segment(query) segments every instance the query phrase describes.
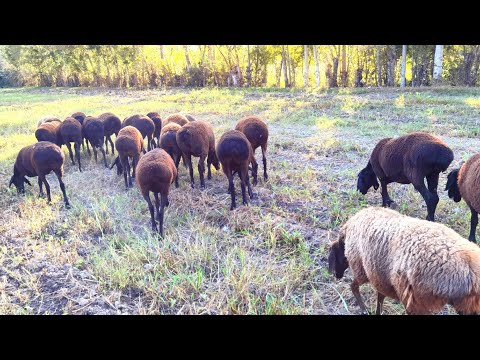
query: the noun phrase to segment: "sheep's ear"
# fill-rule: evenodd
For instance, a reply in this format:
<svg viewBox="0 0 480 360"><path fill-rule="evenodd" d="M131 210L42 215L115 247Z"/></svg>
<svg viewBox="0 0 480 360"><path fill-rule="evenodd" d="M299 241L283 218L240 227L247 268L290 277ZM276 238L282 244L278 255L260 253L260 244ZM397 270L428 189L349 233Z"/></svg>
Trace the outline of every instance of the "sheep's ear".
<svg viewBox="0 0 480 360"><path fill-rule="evenodd" d="M445 189L445 191L449 190L457 182L458 173L459 169L457 169L452 171L451 171L449 175L447 177L447 183Z"/></svg>
<svg viewBox="0 0 480 360"><path fill-rule="evenodd" d="M32 186L32 185L26 177L23 178L26 183L31 186Z"/></svg>

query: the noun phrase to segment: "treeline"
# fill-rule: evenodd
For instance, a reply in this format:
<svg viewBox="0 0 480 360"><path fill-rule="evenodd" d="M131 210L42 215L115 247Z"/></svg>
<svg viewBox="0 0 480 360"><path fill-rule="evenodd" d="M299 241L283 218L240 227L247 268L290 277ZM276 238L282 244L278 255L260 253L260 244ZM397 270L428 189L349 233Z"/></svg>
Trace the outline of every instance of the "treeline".
<svg viewBox="0 0 480 360"><path fill-rule="evenodd" d="M479 86L480 45L279 45L9 45L0 47L0 86L90 87L172 87L179 86L202 87L206 86L305 87L419 86L427 86L437 83L462 86Z"/></svg>

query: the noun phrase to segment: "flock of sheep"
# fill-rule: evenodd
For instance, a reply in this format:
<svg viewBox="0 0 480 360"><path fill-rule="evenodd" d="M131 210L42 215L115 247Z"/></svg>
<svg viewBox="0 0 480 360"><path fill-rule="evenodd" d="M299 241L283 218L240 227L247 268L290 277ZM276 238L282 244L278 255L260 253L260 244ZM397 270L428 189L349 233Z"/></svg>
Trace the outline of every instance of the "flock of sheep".
<svg viewBox="0 0 480 360"><path fill-rule="evenodd" d="M108 167L106 157L109 142L113 155L116 148L118 155L109 169L116 166L118 175L123 173L127 190L131 185L134 177L147 204L151 215L152 229L157 232L154 207L150 198L150 192L154 193L159 233L163 237L164 233L163 228L164 208L169 205L168 195L172 182L178 187L178 169L181 158L189 170L191 187L194 188L192 157L199 157L198 168L201 188L205 188L205 160L207 160L208 179L211 179L211 164L219 171L220 165L228 179L228 191L231 195L231 211L236 207L233 177L238 172L241 184L243 204L247 205L246 187L250 198L254 198L249 179L249 168L253 176L253 185L257 185L257 171L258 167L254 154L257 147L262 149L265 182L268 178L266 156L268 137L268 127L260 118L252 116L239 120L235 130L226 131L215 146L215 136L211 125L188 114L175 113L162 120L158 112L151 112L146 115L137 114L126 118L122 121L112 113L104 113L97 117L88 116L78 111L63 121L53 116L45 117L38 122L35 133L38 143L20 149L14 167L14 172L9 185L15 184L18 192L24 192L24 183L31 185L25 176L32 177L37 176L41 196L43 183L47 192L47 201L51 202L50 187L45 176L53 171L58 178L66 207L70 206L62 179L64 168L64 155L60 147L66 144L72 163L76 165L70 143L74 143L75 155L81 172L80 146L86 147L89 155L91 146L97 163L97 149L102 152L105 167ZM115 147L111 138L112 134L116 134ZM147 152L144 146L145 137L147 141Z"/></svg>
<svg viewBox="0 0 480 360"><path fill-rule="evenodd" d="M435 211L439 200L437 190L440 173L446 171L454 158L452 150L441 140L429 134L418 132L396 138L381 139L374 148L367 165L358 175L357 190L365 195L372 186L376 190L381 186L382 204L384 208L371 207L361 210L347 221L341 229L337 240L331 244L328 257L329 271L340 279L349 266L353 274L352 291L363 313L368 312L359 291L360 285L370 282L377 291L377 314L381 314L384 297L400 300L409 314L428 314L441 310L446 303L452 305L459 314L471 314L480 312L480 250L474 241L480 207L480 154L476 155L448 174L446 189L450 198L457 202L463 197L471 210L471 224L469 242L444 225L434 222ZM248 204L247 194L253 197L249 176L250 170L253 178L252 184L256 186L258 166L254 156L256 148L261 147L263 156L264 180L268 180L266 155L268 136L268 126L257 117L247 117L238 122L235 129L226 131L216 143L211 124L180 113L171 115L162 120L158 113L152 112L145 115L134 115L121 120L112 113L105 113L97 117L76 113L62 121L55 117L48 117L39 121L35 135L39 143L21 149L17 157L10 185L14 184L19 192L24 192L24 183L31 185L25 176L37 176L41 195L43 183L50 203L50 188L45 176L52 171L57 175L67 208L69 203L62 180L64 157L61 147L64 143L69 151L71 162L75 163L70 143L74 143L75 155L81 172L80 147L86 148L90 156L90 144L97 162L97 149L102 152L104 164L108 168L105 156L110 142L112 155L116 149L118 155L109 168L116 166L118 175L123 174L126 188L132 187L132 177L136 180L150 211L152 228L163 236L163 220L164 208L169 205L168 195L171 183L178 187L178 174L180 159L188 169L192 188L194 184L192 157L199 157L198 168L201 188L205 188L205 159L207 163L207 177L211 180L211 165L219 171L220 165L228 180L228 191L231 196L231 211L236 207L233 177L237 172L240 178L243 204ZM393 182L413 185L423 198L427 206L427 221L406 216L388 208L393 202L387 191L387 185ZM150 191L155 195L155 208L150 198ZM110 137L116 134L115 147ZM148 145L144 147L145 137Z"/></svg>

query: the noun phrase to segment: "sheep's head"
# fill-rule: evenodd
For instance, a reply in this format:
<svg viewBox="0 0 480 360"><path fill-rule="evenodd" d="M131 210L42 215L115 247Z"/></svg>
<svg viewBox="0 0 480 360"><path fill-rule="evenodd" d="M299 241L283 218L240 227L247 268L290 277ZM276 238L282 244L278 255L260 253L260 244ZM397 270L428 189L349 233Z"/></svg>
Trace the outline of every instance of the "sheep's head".
<svg viewBox="0 0 480 360"><path fill-rule="evenodd" d="M368 191L372 185L376 191L377 190L379 186L379 184L376 176L370 163L370 161L367 166L362 170L360 171L358 175L357 186L357 190L361 192L364 196Z"/></svg>
<svg viewBox="0 0 480 360"><path fill-rule="evenodd" d="M462 199L460 192L457 179L458 179L458 175L459 169L455 169L448 174L447 179L447 183L444 191L448 191L448 196L456 202L458 202Z"/></svg>
<svg viewBox="0 0 480 360"><path fill-rule="evenodd" d="M219 160L216 154L216 151L213 151L212 154L211 159L212 157L211 161L212 159L212 164L218 172L219 169L220 171L220 165Z"/></svg>
<svg viewBox="0 0 480 360"><path fill-rule="evenodd" d="M345 243L337 240L331 244L328 258L329 268L329 274L335 274L337 279L341 279L343 276L345 271L349 266L348 260L345 256Z"/></svg>
<svg viewBox="0 0 480 360"><path fill-rule="evenodd" d="M21 176L16 172L18 171L14 170L14 174L11 178L10 180L9 187L11 187L12 183L17 188L17 192L20 193L24 193L25 191L24 187L24 183L26 183L31 186L32 185L29 181L25 176Z"/></svg>

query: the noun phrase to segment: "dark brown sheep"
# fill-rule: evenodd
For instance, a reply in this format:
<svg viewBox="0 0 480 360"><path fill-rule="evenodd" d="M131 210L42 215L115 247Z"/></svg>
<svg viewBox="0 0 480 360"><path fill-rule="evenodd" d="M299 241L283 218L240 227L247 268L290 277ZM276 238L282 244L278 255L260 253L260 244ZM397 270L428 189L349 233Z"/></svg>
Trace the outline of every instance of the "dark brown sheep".
<svg viewBox="0 0 480 360"><path fill-rule="evenodd" d="M251 189L249 178L248 169L250 161L255 167L256 163L253 155L253 151L250 143L245 135L241 132L237 130L229 130L222 135L216 147L216 153L222 167L223 171L227 177L229 182L228 191L231 195L231 205L230 210L232 210L236 207L235 192L233 180L234 173L238 172L241 182L241 186L243 202L244 206L248 204L246 193L246 186L248 187L248 191L250 198L253 198L253 193Z"/></svg>
<svg viewBox="0 0 480 360"><path fill-rule="evenodd" d="M76 112L72 114L71 117L74 118L79 121L82 126L83 126L83 122L86 117L85 113L81 112ZM82 146L84 152L85 150L85 142L83 136L83 132L82 135ZM88 151L89 155L90 155L89 149Z"/></svg>
<svg viewBox="0 0 480 360"><path fill-rule="evenodd" d="M178 168L180 159L182 156L182 152L177 143L176 137L177 133L181 128L181 126L177 124L172 122L164 126L161 131L160 140L160 148L164 149L172 158L174 162L177 169L177 175L175 179L175 185L177 189L179 187L178 180Z"/></svg>
<svg viewBox="0 0 480 360"><path fill-rule="evenodd" d="M49 141L56 144L56 145L60 146L62 145L62 141L60 133L60 129L61 121L53 121L41 123L38 127L35 132L35 136L38 141Z"/></svg>
<svg viewBox="0 0 480 360"><path fill-rule="evenodd" d="M165 125L172 122L176 123L181 126L183 126L188 123L189 123L189 121L183 114L177 113L176 114L172 114L168 116L164 119L164 125Z"/></svg>
<svg viewBox="0 0 480 360"><path fill-rule="evenodd" d="M162 126L162 120L160 115L156 112L150 112L146 115L154 122L155 129L153 135L153 145L156 147L160 147L160 137Z"/></svg>
<svg viewBox="0 0 480 360"><path fill-rule="evenodd" d="M103 155L104 164L108 169L105 152L103 148L104 130L103 122L99 119L94 117L90 116L86 117L82 126L82 130L84 138L87 142L87 150L89 142L92 146L93 152L94 152L95 162L97 162L97 148L101 151Z"/></svg>
<svg viewBox="0 0 480 360"><path fill-rule="evenodd" d="M111 137L114 133L117 137L122 125L121 121L115 114L108 112L102 114L98 117L103 123L104 127L105 145L106 154L108 154L108 142L110 142L111 147L113 155L114 153L114 145L112 139L111 141Z"/></svg>
<svg viewBox="0 0 480 360"><path fill-rule="evenodd" d="M64 184L62 180L63 174L64 155L59 146L47 141L41 141L33 145L27 146L21 149L17 156L14 166L14 173L9 184L9 188L13 183L19 193L24 193L24 183L31 184L25 176L31 177L38 176L38 181L40 192L40 196L43 196L42 184L45 184L48 202L51 203L50 186L46 179L46 175L53 171L57 176L63 196L66 208L69 208L70 206L66 193Z"/></svg>
<svg viewBox="0 0 480 360"><path fill-rule="evenodd" d="M137 167L136 179L142 195L147 202L151 216L152 228L153 232L157 230L154 215L154 209L149 195L150 191L154 193L156 203L157 219L159 222L159 233L162 238L164 235L164 208L169 205L168 195L170 187L177 175L177 170L171 157L162 149L153 149L141 157Z"/></svg>
<svg viewBox="0 0 480 360"><path fill-rule="evenodd" d="M150 151L153 147L152 143L153 135L155 130L155 126L153 120L148 117L148 116L137 114L132 116L125 118L122 123L122 127L129 126L133 126L139 130L143 138L147 138L148 145L147 146L147 150Z"/></svg>
<svg viewBox="0 0 480 360"><path fill-rule="evenodd" d="M142 136L139 130L132 126L126 126L120 130L116 139L115 144L118 153L117 157L111 166L110 169L115 165L117 166L117 174L121 174L123 171L126 189L133 186L132 183L132 177L135 178L136 167L139 161L140 155L143 150L144 145ZM132 168L133 174L130 176L130 167L128 157L132 158ZM128 176L128 182L126 181Z"/></svg>
<svg viewBox="0 0 480 360"><path fill-rule="evenodd" d="M445 190L448 191L448 196L456 202L459 202L463 197L470 209L471 213L469 241L476 242L476 228L478 224L478 213L480 210L480 191L479 187L480 181L480 154L475 154L468 161L462 164L461 167L450 172L447 178L447 182Z"/></svg>
<svg viewBox="0 0 480 360"><path fill-rule="evenodd" d="M262 153L262 158L264 170L264 180L267 181L268 180L267 169L267 161L266 157L267 147L268 138L269 134L267 125L259 118L254 116L250 116L240 120L236 125L235 129L245 134L251 145L253 151L253 155L255 155L255 150L259 147L261 147ZM257 171L258 165L252 165L253 183L254 187L257 183Z"/></svg>
<svg viewBox="0 0 480 360"><path fill-rule="evenodd" d="M67 117L61 124L59 129L60 135L62 139L62 143L67 146L72 163L75 165L75 163L71 146L70 142L74 142L75 154L78 162L79 170L81 173L80 150L80 145L82 142L82 127L79 121L71 117Z"/></svg>
<svg viewBox="0 0 480 360"><path fill-rule="evenodd" d="M196 121L192 122L189 122L177 131L176 139L179 147L181 149L184 160L189 170L191 182L191 187L194 188L193 166L191 158L192 156L199 157L198 169L201 183L201 188L205 188L204 174L205 168L204 162L207 158L208 174L208 179L211 179L211 164L213 164L216 169L219 170L219 162L215 150L215 139L213 130L210 124L203 121Z"/></svg>
<svg viewBox="0 0 480 360"><path fill-rule="evenodd" d="M427 220L434 221L435 212L439 199L437 192L439 173L445 171L453 160L454 156L452 150L442 141L436 137L422 132L416 132L396 138L385 138L378 142L372 153L368 164L358 175L357 190L364 194L373 186L375 190L379 187L377 176L382 186L382 205L386 207L393 203L387 191L387 184L394 182L405 184L411 183L422 196L426 203L428 211ZM426 177L428 188L424 185Z"/></svg>

